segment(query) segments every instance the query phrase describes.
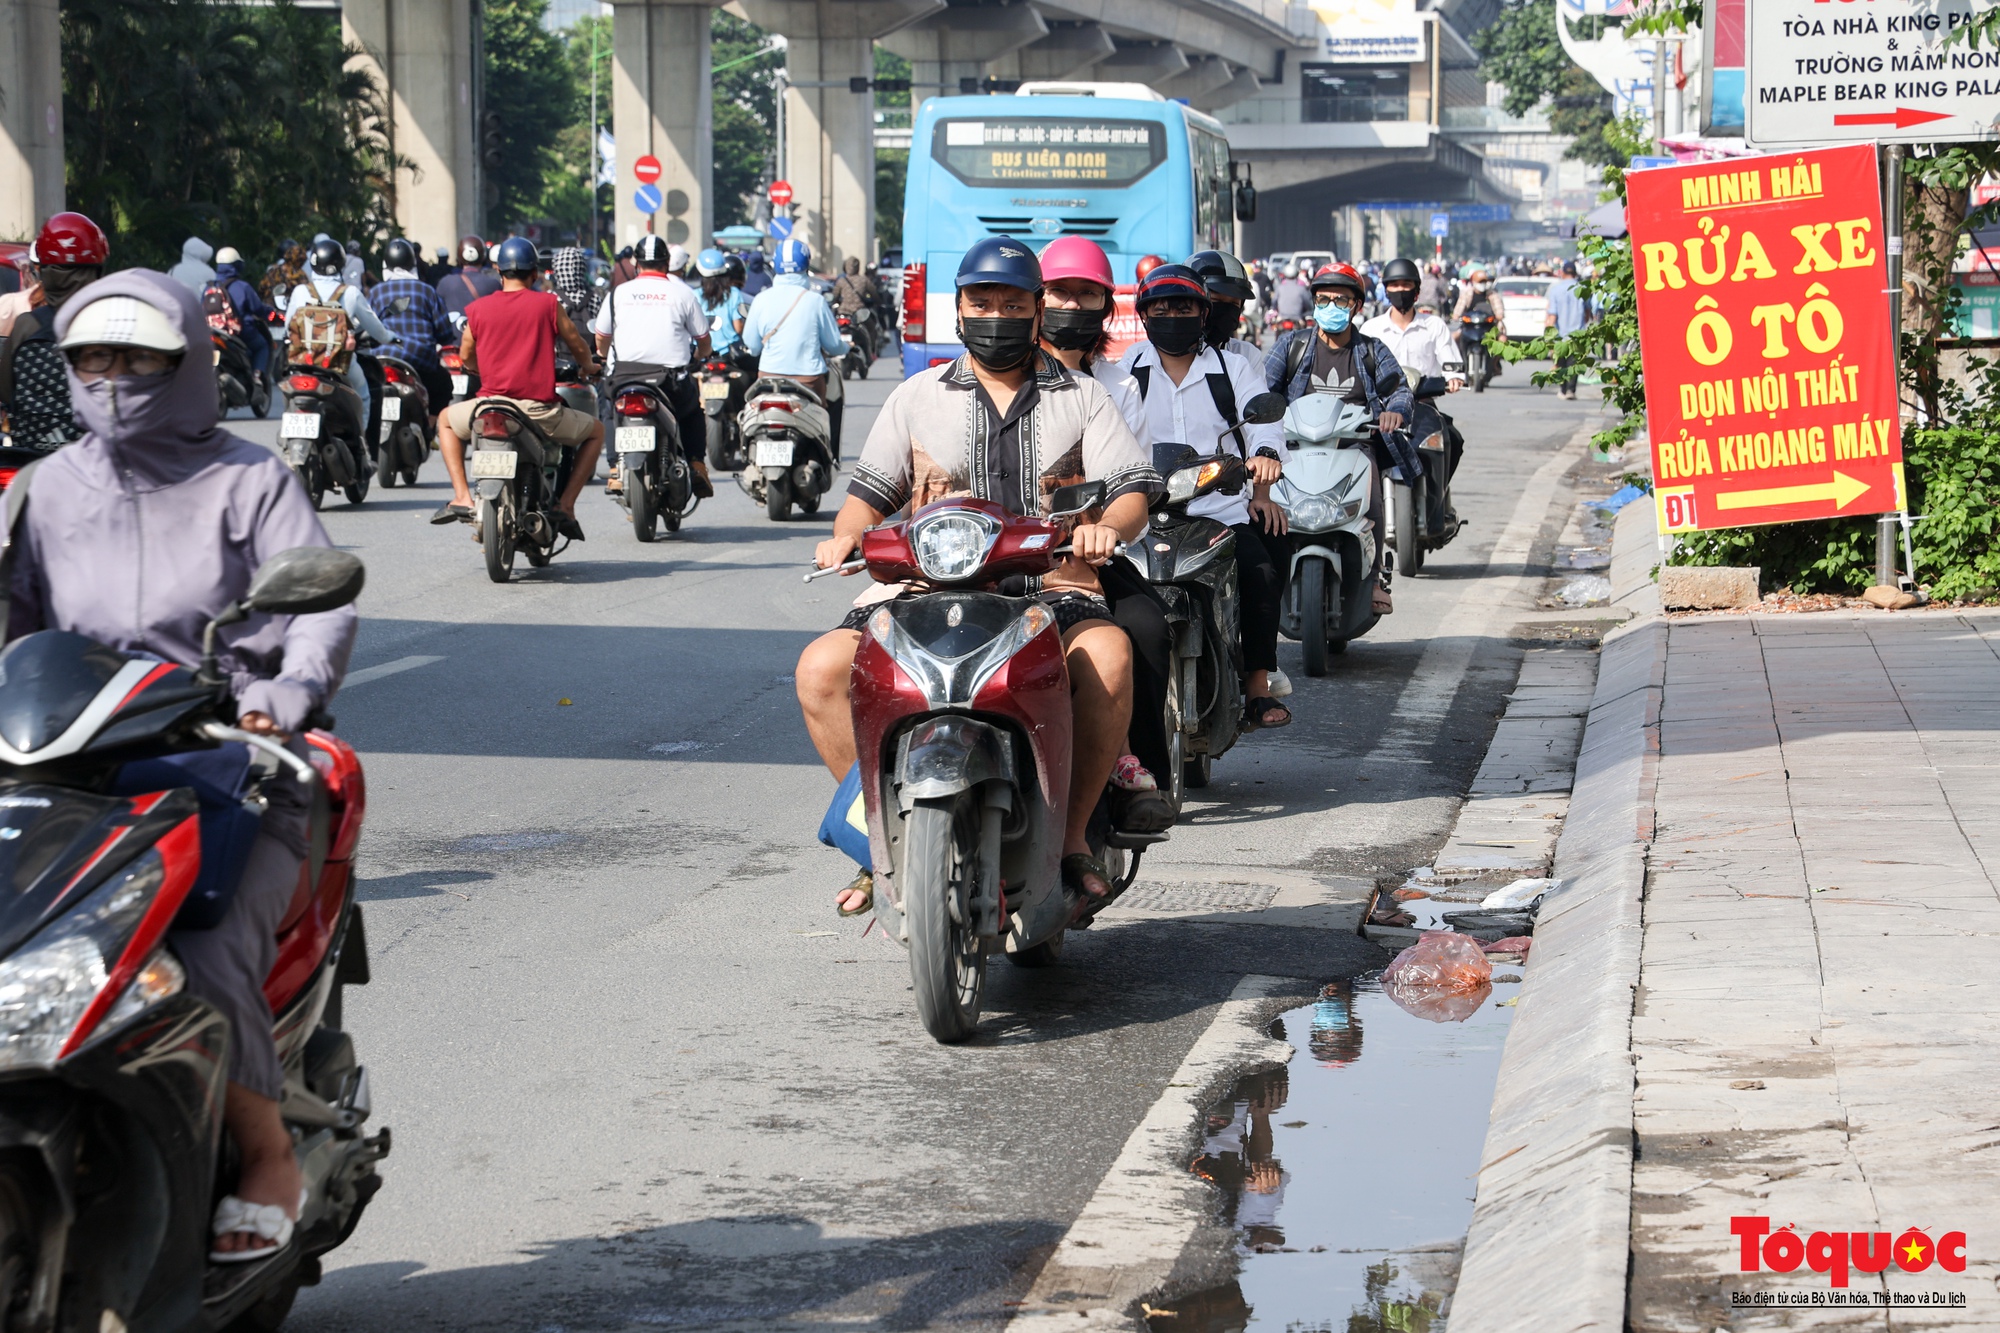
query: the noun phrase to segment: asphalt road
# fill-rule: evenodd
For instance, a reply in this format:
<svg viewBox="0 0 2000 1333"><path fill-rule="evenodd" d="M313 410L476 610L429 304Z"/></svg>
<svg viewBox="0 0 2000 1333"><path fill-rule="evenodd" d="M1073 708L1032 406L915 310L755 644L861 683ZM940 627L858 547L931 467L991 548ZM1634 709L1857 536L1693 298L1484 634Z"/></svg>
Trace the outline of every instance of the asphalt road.
<svg viewBox="0 0 2000 1333"><path fill-rule="evenodd" d="M1436 850L1483 751L1523 646L1507 617L1462 624L1483 579L1522 572L1487 562L1529 479L1599 409L1531 389L1517 367L1487 394L1453 400L1470 442L1456 501L1473 525L1417 579L1397 583L1397 611L1316 682L1285 643L1296 725L1247 739L1217 765L1215 784L1141 876L1155 904L1192 903L1191 912L1110 913L1048 972L993 965L980 1037L954 1049L932 1043L914 1017L903 950L831 906L851 869L812 835L832 789L797 719L790 674L800 647L839 618L855 586L799 581L831 514L774 526L733 486L702 506L679 538L644 547L595 488L579 509L589 540L505 587L489 583L468 529L424 522L446 492L435 460L418 485L326 507L328 530L369 562L354 681L335 703L341 731L364 755L371 797L360 863L374 983L349 992L347 1018L395 1145L378 1199L287 1324L298 1331L821 1327L998 1329L1217 1009L1247 973L1284 977L1296 997L1386 959L1347 931L1184 920L1232 883L1311 884L1346 902ZM850 456L897 372L888 362L848 390ZM1568 509L1562 493L1530 523L1543 560ZM231 424L268 441L272 422ZM1462 651L1424 652L1460 634Z"/></svg>

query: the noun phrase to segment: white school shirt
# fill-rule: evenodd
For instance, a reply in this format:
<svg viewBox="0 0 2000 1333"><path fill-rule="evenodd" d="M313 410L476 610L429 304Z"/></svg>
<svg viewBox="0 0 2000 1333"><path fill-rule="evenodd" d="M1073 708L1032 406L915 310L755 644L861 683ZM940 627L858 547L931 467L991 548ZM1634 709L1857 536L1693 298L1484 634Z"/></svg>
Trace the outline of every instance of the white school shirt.
<svg viewBox="0 0 2000 1333"><path fill-rule="evenodd" d="M1236 450L1235 441L1216 406L1206 378L1209 374L1228 373L1239 416L1252 397L1267 390L1261 371L1241 355L1204 346L1181 383L1176 385L1160 363L1158 352L1150 342L1139 342L1129 349L1120 366L1129 373L1142 366L1150 367L1148 387L1143 400L1151 442L1185 443L1204 456ZM1234 496L1215 491L1193 502L1188 512L1230 525L1250 522L1248 505L1254 487L1247 480L1242 490ZM1280 422L1261 425L1245 424L1242 429L1247 455L1253 457L1263 448L1271 448L1283 466L1290 459Z"/></svg>
<svg viewBox="0 0 2000 1333"><path fill-rule="evenodd" d="M1406 371L1415 370L1420 376L1441 376L1463 380L1463 356L1449 325L1436 315L1418 311L1407 328L1399 328L1386 311L1365 322L1360 331L1383 342L1395 357L1398 365ZM1456 371L1446 371L1446 361L1459 367Z"/></svg>

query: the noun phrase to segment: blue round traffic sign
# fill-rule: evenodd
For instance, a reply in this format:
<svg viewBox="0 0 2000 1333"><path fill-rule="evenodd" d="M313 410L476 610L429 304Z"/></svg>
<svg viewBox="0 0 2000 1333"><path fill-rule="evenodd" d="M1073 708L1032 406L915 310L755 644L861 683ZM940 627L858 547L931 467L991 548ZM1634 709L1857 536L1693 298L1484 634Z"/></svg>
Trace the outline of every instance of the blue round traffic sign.
<svg viewBox="0 0 2000 1333"><path fill-rule="evenodd" d="M657 185L648 183L639 187L634 194L634 202L638 211L651 215L657 213L663 205L663 194Z"/></svg>

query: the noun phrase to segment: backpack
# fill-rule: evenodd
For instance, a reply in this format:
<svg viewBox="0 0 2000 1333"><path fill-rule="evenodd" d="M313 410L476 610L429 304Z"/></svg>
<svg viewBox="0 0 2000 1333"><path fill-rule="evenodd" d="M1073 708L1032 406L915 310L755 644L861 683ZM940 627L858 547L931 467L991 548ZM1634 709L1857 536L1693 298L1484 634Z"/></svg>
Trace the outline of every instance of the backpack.
<svg viewBox="0 0 2000 1333"><path fill-rule="evenodd" d="M210 329L232 336L241 336L242 324L240 313L226 286L215 279L205 284L201 294L202 307Z"/></svg>
<svg viewBox="0 0 2000 1333"><path fill-rule="evenodd" d="M349 319L340 302L348 288L342 283L323 301L317 299L317 288L309 288L316 300L294 306L287 319L287 359L289 364L308 364L341 373L346 371L352 356L350 345L352 333Z"/></svg>
<svg viewBox="0 0 2000 1333"><path fill-rule="evenodd" d="M1223 422L1237 422L1238 413L1232 383L1225 372L1210 373L1205 377L1213 402ZM1138 384L1142 401L1147 397L1151 366L1135 366L1131 372ZM1247 460L1247 447L1240 423L1231 427L1229 434L1235 440L1240 456Z"/></svg>

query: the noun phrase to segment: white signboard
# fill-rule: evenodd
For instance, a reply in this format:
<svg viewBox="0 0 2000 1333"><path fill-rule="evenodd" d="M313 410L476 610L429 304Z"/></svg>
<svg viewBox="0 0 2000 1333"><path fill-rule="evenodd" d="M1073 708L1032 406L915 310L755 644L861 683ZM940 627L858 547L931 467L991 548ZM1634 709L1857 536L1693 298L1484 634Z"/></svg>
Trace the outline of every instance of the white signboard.
<svg viewBox="0 0 2000 1333"><path fill-rule="evenodd" d="M1946 48L1945 39L1994 0L1755 0L1747 5L1746 138L1755 145L1769 147L1875 141L1956 141L2000 138L2000 50L1988 43L1975 47L1962 40Z"/></svg>
<svg viewBox="0 0 2000 1333"><path fill-rule="evenodd" d="M1403 63L1427 60L1423 17L1417 13L1414 0L1312 0L1311 6L1320 23L1320 60L1332 62L1367 62Z"/></svg>

